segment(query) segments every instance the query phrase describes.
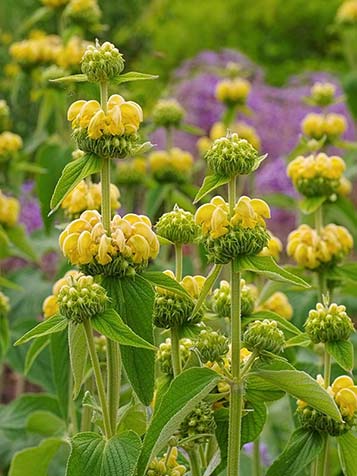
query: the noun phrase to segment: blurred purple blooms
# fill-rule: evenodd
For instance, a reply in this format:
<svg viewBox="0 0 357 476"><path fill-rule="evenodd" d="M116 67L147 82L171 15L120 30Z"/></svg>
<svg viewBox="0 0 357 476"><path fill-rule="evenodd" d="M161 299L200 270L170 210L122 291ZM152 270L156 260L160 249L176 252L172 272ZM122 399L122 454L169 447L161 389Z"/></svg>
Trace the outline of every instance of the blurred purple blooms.
<svg viewBox="0 0 357 476"><path fill-rule="evenodd" d="M267 446L263 443L260 443L259 449L260 451L260 456L262 465L266 467L270 465L271 463L271 459L268 450ZM250 456L254 455L253 454L253 450L254 444L255 443L251 442L246 444L243 447L244 451Z"/></svg>
<svg viewBox="0 0 357 476"><path fill-rule="evenodd" d="M20 217L20 221L25 227L28 233L31 233L37 230L42 228L43 225L40 208L38 200L34 196L34 183L31 181L24 183L22 187L22 191L20 199L21 209Z"/></svg>

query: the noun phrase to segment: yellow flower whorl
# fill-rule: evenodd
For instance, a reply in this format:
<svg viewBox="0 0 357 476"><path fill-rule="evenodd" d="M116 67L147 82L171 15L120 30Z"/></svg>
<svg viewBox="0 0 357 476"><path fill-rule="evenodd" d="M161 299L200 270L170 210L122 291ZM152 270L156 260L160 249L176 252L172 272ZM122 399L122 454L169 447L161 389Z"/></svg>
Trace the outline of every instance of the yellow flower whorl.
<svg viewBox="0 0 357 476"><path fill-rule="evenodd" d="M288 320L292 317L293 313L293 309L287 297L284 293L280 292L275 292L261 305L261 309L271 311L276 313Z"/></svg>
<svg viewBox="0 0 357 476"><path fill-rule="evenodd" d="M15 226L18 221L20 210L20 203L16 198L12 197L8 197L3 194L0 189L0 224L10 227Z"/></svg>
<svg viewBox="0 0 357 476"><path fill-rule="evenodd" d="M303 133L307 136L318 140L325 136L328 143L332 142L337 138L341 136L346 131L347 127L347 122L344 116L340 114L334 113L329 113L325 115L316 113L308 113L302 121L301 126Z"/></svg>
<svg viewBox="0 0 357 476"><path fill-rule="evenodd" d="M149 165L155 179L159 182L169 183L186 182L192 173L193 163L193 156L188 152L176 147L175 147L167 151L162 150L152 152L149 156Z"/></svg>
<svg viewBox="0 0 357 476"><path fill-rule="evenodd" d="M218 100L227 104L244 104L246 101L251 89L250 82L242 78L236 78L234 79L225 79L219 82L216 87L215 95Z"/></svg>
<svg viewBox="0 0 357 476"><path fill-rule="evenodd" d="M22 138L18 135L14 133L7 131L5 131L0 134L0 156L8 154L14 153L21 149L23 144Z"/></svg>

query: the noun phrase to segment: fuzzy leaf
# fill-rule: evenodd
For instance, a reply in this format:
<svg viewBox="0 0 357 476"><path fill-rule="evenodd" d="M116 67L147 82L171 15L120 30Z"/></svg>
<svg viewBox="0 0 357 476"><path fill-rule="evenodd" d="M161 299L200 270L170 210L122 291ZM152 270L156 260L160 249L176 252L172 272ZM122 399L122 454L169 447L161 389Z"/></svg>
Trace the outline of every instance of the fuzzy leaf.
<svg viewBox="0 0 357 476"><path fill-rule="evenodd" d="M48 345L50 341L50 339L49 335L46 335L39 337L31 343L26 355L24 370L25 375L27 375L31 369L33 364L38 356Z"/></svg>
<svg viewBox="0 0 357 476"><path fill-rule="evenodd" d="M88 81L88 78L86 74L72 74L74 75L70 75L58 78L52 79L51 78L50 82L59 83L65 83L80 82L84 82Z"/></svg>
<svg viewBox="0 0 357 476"><path fill-rule="evenodd" d="M35 327L29 331L14 343L15 346L25 343L32 339L40 337L46 335L63 331L68 325L68 320L64 317L60 315L56 315L40 323Z"/></svg>
<svg viewBox="0 0 357 476"><path fill-rule="evenodd" d="M70 323L68 327L68 337L70 361L73 378L73 399L77 398L82 386L87 368L88 350L85 333L83 326Z"/></svg>
<svg viewBox="0 0 357 476"><path fill-rule="evenodd" d="M326 349L330 355L334 358L338 365L343 369L349 372L353 370L354 364L354 351L352 342L348 341L339 341L335 342L330 342L326 343Z"/></svg>
<svg viewBox="0 0 357 476"><path fill-rule="evenodd" d="M306 215L309 215L313 213L321 207L326 200L326 197L306 197L301 200L298 202L300 210Z"/></svg>
<svg viewBox="0 0 357 476"><path fill-rule="evenodd" d="M272 257L260 256L243 256L236 259L235 264L238 271L252 271L258 274L262 274L270 279L277 281L285 282L306 288L311 286L301 278L293 274L281 267L274 261Z"/></svg>
<svg viewBox="0 0 357 476"><path fill-rule="evenodd" d="M80 181L91 175L100 171L102 163L102 159L94 154L85 154L82 158L72 161L66 165L52 195L51 202L51 214L55 212L69 192L70 192L78 185Z"/></svg>
<svg viewBox="0 0 357 476"><path fill-rule="evenodd" d="M137 72L129 72L120 75L116 77L113 81L115 84L120 84L128 82L143 80L153 80L158 78L159 76L158 75L154 75Z"/></svg>
<svg viewBox="0 0 357 476"><path fill-rule="evenodd" d="M67 465L66 476L81 476L85 475L106 476L133 476L134 474L141 447L141 441L138 435L132 431L113 436L108 441L98 434L93 432L86 432L75 435L72 439L72 450Z"/></svg>
<svg viewBox="0 0 357 476"><path fill-rule="evenodd" d="M189 294L184 287L180 285L177 281L173 279L169 276L159 271L148 271L141 274L141 276L155 286L159 286L160 287L173 292L187 298L191 298Z"/></svg>
<svg viewBox="0 0 357 476"><path fill-rule="evenodd" d="M218 264L214 264L209 273L203 287L192 312L192 316L194 316L199 310L204 302L205 299L208 294L213 286L219 275L223 267L223 265Z"/></svg>
<svg viewBox="0 0 357 476"><path fill-rule="evenodd" d="M198 202L209 193L221 186L226 184L228 183L230 179L226 177L222 177L217 175L209 175L205 177L204 181L195 198L193 203L195 204Z"/></svg>
<svg viewBox="0 0 357 476"><path fill-rule="evenodd" d="M311 344L311 340L307 334L305 333L300 333L300 334L293 337L286 341L285 346L285 348L293 347L296 346L307 347Z"/></svg>
<svg viewBox="0 0 357 476"><path fill-rule="evenodd" d="M220 378L218 374L207 368L192 368L184 371L173 380L168 390L162 398L160 405L156 410L144 439L142 452L140 456L138 467L138 476L144 476L149 463L154 456L164 448L172 434L176 431L183 420L195 407L214 387Z"/></svg>
<svg viewBox="0 0 357 476"><path fill-rule="evenodd" d="M338 453L341 466L344 476L356 476L357 472L357 438L350 432L338 437L337 440Z"/></svg>

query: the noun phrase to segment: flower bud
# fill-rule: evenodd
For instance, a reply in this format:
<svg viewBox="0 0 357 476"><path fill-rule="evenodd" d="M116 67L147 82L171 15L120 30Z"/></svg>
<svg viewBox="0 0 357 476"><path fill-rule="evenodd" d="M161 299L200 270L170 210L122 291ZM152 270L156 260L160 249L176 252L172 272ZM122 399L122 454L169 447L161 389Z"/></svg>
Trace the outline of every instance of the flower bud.
<svg viewBox="0 0 357 476"><path fill-rule="evenodd" d="M95 46L88 46L82 58L81 65L82 73L86 74L89 81L101 83L118 77L124 68L124 61L123 56L112 43L106 42L100 45L98 41Z"/></svg>
<svg viewBox="0 0 357 476"><path fill-rule="evenodd" d="M10 304L9 299L5 294L0 291L0 318L5 318L9 312L10 310Z"/></svg>
<svg viewBox="0 0 357 476"><path fill-rule="evenodd" d="M160 344L157 354L157 360L159 364L161 370L164 374L169 375L173 375L172 359L171 352L171 339L167 338L164 343ZM190 339L186 338L182 338L179 343L180 351L180 357L183 368L191 355L191 348L193 347L193 343Z"/></svg>
<svg viewBox="0 0 357 476"><path fill-rule="evenodd" d="M274 258L275 260L279 260L280 254L283 248L281 240L270 232L268 230L269 238L270 236L267 246L263 248L263 249L259 254L259 256L270 256Z"/></svg>
<svg viewBox="0 0 357 476"><path fill-rule="evenodd" d="M173 99L163 99L158 101L153 110L152 116L154 123L157 127L161 127L170 128L170 127L175 128L179 127L182 121L185 114L184 110L177 100Z"/></svg>
<svg viewBox="0 0 357 476"><path fill-rule="evenodd" d="M60 313L70 320L77 324L81 323L86 319L91 318L104 311L109 300L105 289L94 281L93 277L80 274L77 276L70 276L66 278L67 283L62 286L57 297Z"/></svg>
<svg viewBox="0 0 357 476"><path fill-rule="evenodd" d="M175 205L173 211L166 213L160 217L155 227L158 235L163 237L176 244L188 244L194 241L199 231L198 226L195 224L193 214L182 209Z"/></svg>
<svg viewBox="0 0 357 476"><path fill-rule="evenodd" d="M22 148L23 144L22 138L18 135L7 131L5 131L0 134L0 157L6 157L6 156L10 157ZM1 122L1 116L0 119Z"/></svg>
<svg viewBox="0 0 357 476"><path fill-rule="evenodd" d="M183 439L202 434L213 434L215 430L216 426L214 418L214 413L210 404L202 400L196 407L184 420L180 425L179 434L180 439ZM196 444L204 443L207 441L207 437L203 437L192 440L194 441L185 444L185 448L191 447Z"/></svg>
<svg viewBox="0 0 357 476"><path fill-rule="evenodd" d="M220 287L216 289L213 293L212 300L212 308L215 313L221 318L230 318L231 314L231 292L230 285L227 281L223 280L220 283ZM241 317L248 316L252 313L254 309L254 305L257 295L257 290L255 286L251 284L246 284L245 280L241 278Z"/></svg>
<svg viewBox="0 0 357 476"><path fill-rule="evenodd" d="M282 352L285 344L285 338L283 332L279 329L276 321L268 320L262 320L264 321L257 320L250 324L244 333L243 338L244 345L248 350L253 352L254 350L260 353L266 351L271 353L278 354Z"/></svg>
<svg viewBox="0 0 357 476"><path fill-rule="evenodd" d="M334 84L326 82L325 83L317 82L311 88L310 96L315 106L323 107L331 105L334 101L335 98L336 88Z"/></svg>
<svg viewBox="0 0 357 476"><path fill-rule="evenodd" d="M234 133L215 140L210 148L204 157L207 162L209 168L214 174L229 178L239 175L245 175L251 173L258 166L259 160L259 156L257 150L245 139L239 138L238 134Z"/></svg>
<svg viewBox="0 0 357 476"><path fill-rule="evenodd" d="M306 331L313 343L322 343L348 340L354 331L354 326L349 316L347 315L345 306L336 304L334 303L327 307L320 303L317 303L316 309L310 310L305 326Z"/></svg>
<svg viewBox="0 0 357 476"><path fill-rule="evenodd" d="M203 329L198 336L196 346L199 352L201 359L203 363L212 362L222 362L229 350L228 338L221 334L213 330L209 330Z"/></svg>

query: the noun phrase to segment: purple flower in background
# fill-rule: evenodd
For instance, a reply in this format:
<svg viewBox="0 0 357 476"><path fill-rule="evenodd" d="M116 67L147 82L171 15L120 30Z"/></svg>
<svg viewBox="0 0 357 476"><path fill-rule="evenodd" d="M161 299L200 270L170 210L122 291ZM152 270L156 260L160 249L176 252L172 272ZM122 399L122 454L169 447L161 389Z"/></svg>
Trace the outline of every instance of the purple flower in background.
<svg viewBox="0 0 357 476"><path fill-rule="evenodd" d="M259 446L261 462L266 467L270 465L271 463L271 459L268 451L268 447L263 443L260 443L260 448ZM253 450L254 444L255 443L251 442L244 445L243 448L248 455L251 456L253 455Z"/></svg>
<svg viewBox="0 0 357 476"><path fill-rule="evenodd" d="M34 187L34 182L25 182L22 187L22 193L20 199L21 208L20 217L20 223L24 224L25 228L29 234L38 229L41 229L43 225L39 203L37 199L32 195Z"/></svg>

